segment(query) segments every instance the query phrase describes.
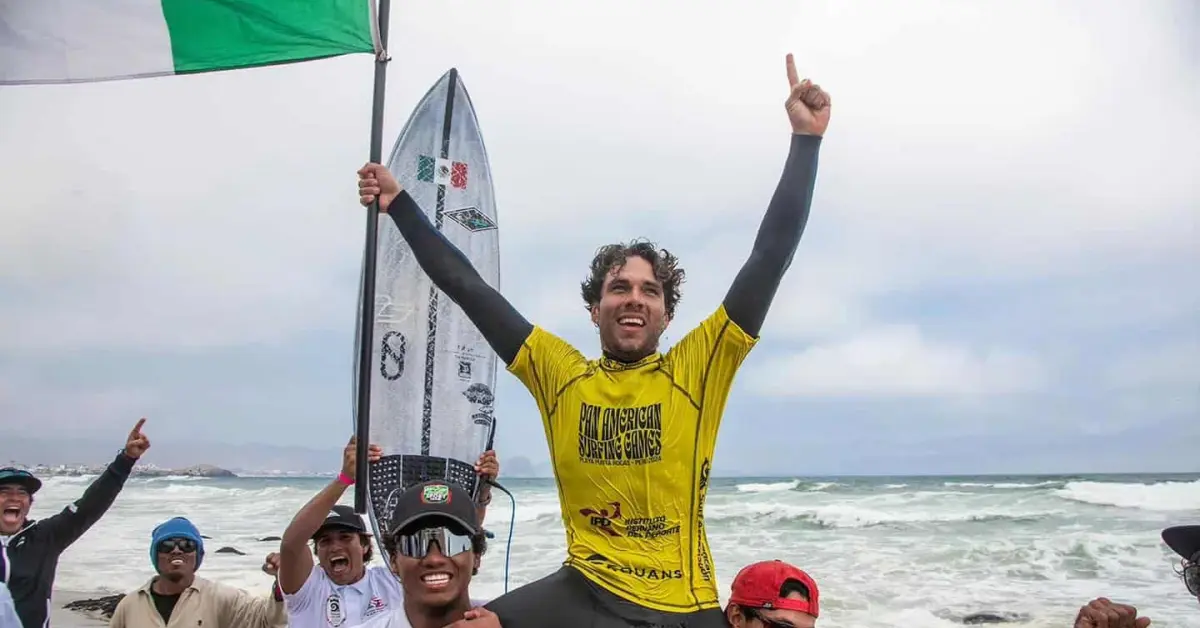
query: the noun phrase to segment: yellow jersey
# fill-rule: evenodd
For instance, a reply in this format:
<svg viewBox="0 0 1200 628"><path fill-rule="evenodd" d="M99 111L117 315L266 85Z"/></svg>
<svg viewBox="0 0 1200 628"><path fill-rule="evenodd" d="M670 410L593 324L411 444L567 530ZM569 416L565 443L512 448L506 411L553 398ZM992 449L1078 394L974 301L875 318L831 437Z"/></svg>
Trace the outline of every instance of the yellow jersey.
<svg viewBox="0 0 1200 628"><path fill-rule="evenodd" d="M669 612L690 612L719 607L718 591L703 521L704 503L719 424L736 372L756 342L728 317L723 305L664 354L657 353L630 365L607 359L588 360L569 343L536 326L508 368L535 396L550 448L568 546L567 562L600 586L625 599L651 609Z"/></svg>

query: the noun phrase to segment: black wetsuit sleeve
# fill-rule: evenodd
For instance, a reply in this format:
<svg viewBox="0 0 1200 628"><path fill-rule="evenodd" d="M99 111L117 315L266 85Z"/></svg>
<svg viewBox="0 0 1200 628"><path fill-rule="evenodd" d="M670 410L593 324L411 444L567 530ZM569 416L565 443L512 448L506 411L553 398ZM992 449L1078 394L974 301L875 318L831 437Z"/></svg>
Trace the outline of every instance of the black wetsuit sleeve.
<svg viewBox="0 0 1200 628"><path fill-rule="evenodd" d="M793 134L788 157L779 182L762 221L749 257L735 278L724 300L725 309L731 320L752 337L758 337L778 287L793 258L809 216L815 181L821 137Z"/></svg>
<svg viewBox="0 0 1200 628"><path fill-rule="evenodd" d="M406 191L402 191L391 203L388 213L411 248L419 264L436 286L461 308L506 365L512 363L522 345L533 330L533 326L495 289L482 278L465 255L436 229Z"/></svg>
<svg viewBox="0 0 1200 628"><path fill-rule="evenodd" d="M88 487L80 498L57 514L42 521L37 524L49 531L50 544L56 552L63 552L101 518L111 506L122 489L136 461L121 452Z"/></svg>

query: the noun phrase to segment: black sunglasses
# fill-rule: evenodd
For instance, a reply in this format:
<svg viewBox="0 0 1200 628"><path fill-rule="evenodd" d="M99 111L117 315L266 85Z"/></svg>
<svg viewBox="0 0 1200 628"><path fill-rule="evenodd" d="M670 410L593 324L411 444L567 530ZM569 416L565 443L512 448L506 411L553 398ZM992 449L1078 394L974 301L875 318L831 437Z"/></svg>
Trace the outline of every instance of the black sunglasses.
<svg viewBox="0 0 1200 628"><path fill-rule="evenodd" d="M749 620L757 619L765 626L769 628L796 628L790 622L773 620L763 616L761 613L761 609L740 607L744 616Z"/></svg>
<svg viewBox="0 0 1200 628"><path fill-rule="evenodd" d="M1191 594L1200 598L1200 562L1190 561L1185 561L1183 565L1181 574L1187 589ZM1195 558L1200 559L1200 552Z"/></svg>
<svg viewBox="0 0 1200 628"><path fill-rule="evenodd" d="M168 554L177 548L183 553L190 553L195 552L197 548L196 544L193 540L185 538L174 538L165 540L159 543L156 550L160 553Z"/></svg>

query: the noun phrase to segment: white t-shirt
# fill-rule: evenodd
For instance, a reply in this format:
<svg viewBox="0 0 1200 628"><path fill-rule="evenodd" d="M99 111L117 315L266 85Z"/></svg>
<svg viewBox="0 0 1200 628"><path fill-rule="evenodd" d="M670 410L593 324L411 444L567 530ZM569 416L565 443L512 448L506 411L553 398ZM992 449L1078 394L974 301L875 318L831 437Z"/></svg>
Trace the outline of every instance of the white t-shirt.
<svg viewBox="0 0 1200 628"><path fill-rule="evenodd" d="M403 593L398 580L386 566L367 567L364 577L357 582L345 586L333 583L318 564L313 569L301 589L294 594L283 596L288 616L288 627L293 628L347 628L361 625L367 620L393 610L403 611Z"/></svg>
<svg viewBox="0 0 1200 628"><path fill-rule="evenodd" d="M395 609L374 618L360 625L358 628L411 628L411 624L407 617L402 604L400 604ZM471 599L471 608L485 605L490 600L482 599Z"/></svg>
<svg viewBox="0 0 1200 628"><path fill-rule="evenodd" d="M22 624L16 613L14 603L6 583L0 581L0 628L21 628Z"/></svg>

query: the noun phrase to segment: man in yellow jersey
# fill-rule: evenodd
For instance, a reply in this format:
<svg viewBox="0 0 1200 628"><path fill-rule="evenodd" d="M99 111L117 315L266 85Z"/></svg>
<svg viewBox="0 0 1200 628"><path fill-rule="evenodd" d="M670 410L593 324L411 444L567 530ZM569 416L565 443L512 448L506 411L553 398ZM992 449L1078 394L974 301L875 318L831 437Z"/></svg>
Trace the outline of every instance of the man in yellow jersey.
<svg viewBox="0 0 1200 628"><path fill-rule="evenodd" d="M763 219L752 251L720 306L665 354L659 352L659 339L675 314L684 274L675 257L647 242L602 246L582 287L582 297L601 338L602 358L590 360L551 332L531 324L477 274L465 257L443 237L385 167L369 163L359 170L360 203L368 206L378 198L432 281L462 308L496 352L536 398L550 448L569 548L564 568L488 603L505 628L579 626L599 628L633 625L726 626L702 520L713 451L725 403L738 368L755 343L776 290L794 255L810 210L821 140L830 120L830 97L808 80L801 81L789 54L787 68L790 91L785 106L791 126L790 150L780 181Z"/></svg>

